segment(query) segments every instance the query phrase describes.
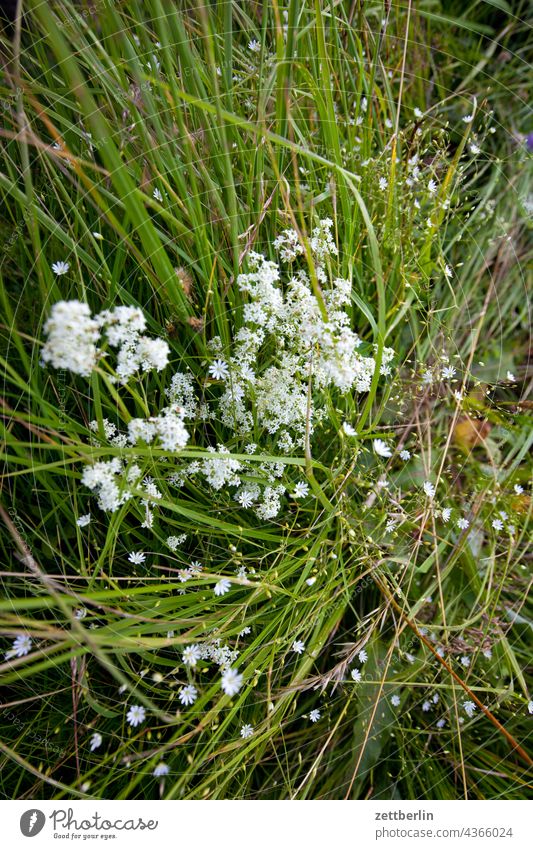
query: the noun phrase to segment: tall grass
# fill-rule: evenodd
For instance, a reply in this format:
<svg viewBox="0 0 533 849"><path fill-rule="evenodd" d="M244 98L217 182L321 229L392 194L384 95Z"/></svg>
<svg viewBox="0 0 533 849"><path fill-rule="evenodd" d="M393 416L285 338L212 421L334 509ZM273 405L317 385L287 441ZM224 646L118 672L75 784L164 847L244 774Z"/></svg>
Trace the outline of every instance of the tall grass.
<svg viewBox="0 0 533 849"><path fill-rule="evenodd" d="M528 673L531 665L529 409L530 156L525 144L528 110L527 4L487 3L356 4L341 2L170 4L158 0L85 3L29 1L3 48L6 57L1 90L5 116L0 187L4 204L2 261L3 555L0 627L6 653L17 634L32 636L31 652L2 662L2 790L6 797L183 798L524 798L530 785ZM375 373L368 393L309 392L325 412L306 448L282 454L271 434L254 422L255 457L219 418L192 422L190 443L176 454L153 445L120 448L105 438L105 419L124 431L130 419L158 414L173 372L190 368L205 401L215 402L221 386L206 376L215 335L228 357L248 300L236 283L255 250L274 259L273 240L288 227L298 232L314 294L323 303L310 247L313 227L331 217L338 256L330 255L328 273L351 280L350 323L379 365L388 346L396 351L390 378ZM104 365L88 379L42 366L43 323L59 299L87 301L94 313L122 304L142 307L152 335L166 338L172 361L165 371L117 386ZM217 443L257 466L251 477L263 481L266 464L283 461L287 493L280 514L267 522L192 476L179 489L167 483L168 468L205 457ZM142 528L144 511L134 497L112 515L99 510L80 476L89 463L117 456L140 465L162 490L153 529ZM214 666L183 664L183 648L215 640L237 652L243 686L233 698L224 694ZM194 705L182 706L178 690L193 682L199 691ZM258 369L277 363L279 351L274 343L262 350ZM126 713L133 704L145 707L146 721L130 728ZM233 583L228 595L214 597L213 583L226 576ZM378 436L395 449L389 459L372 450ZM200 560L204 570L182 583L183 569ZM297 481L307 481L309 497L289 498ZM187 534L180 549L168 549L167 537ZM68 260L69 273L57 277L50 266ZM127 560L131 551L147 554L142 565ZM75 520L90 511L93 521L82 529ZM170 768L165 777L152 775L160 761ZM423 494L425 480L436 486L434 499ZM90 751L94 732L103 743Z"/></svg>

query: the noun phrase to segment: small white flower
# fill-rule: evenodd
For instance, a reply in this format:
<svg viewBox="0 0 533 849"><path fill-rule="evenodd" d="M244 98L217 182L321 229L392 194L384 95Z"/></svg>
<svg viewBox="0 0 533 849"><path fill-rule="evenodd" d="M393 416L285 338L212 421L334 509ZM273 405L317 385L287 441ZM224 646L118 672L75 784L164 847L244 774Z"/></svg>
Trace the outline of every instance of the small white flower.
<svg viewBox="0 0 533 849"><path fill-rule="evenodd" d="M166 776L169 772L169 766L161 761L154 769L152 775L155 777L161 777Z"/></svg>
<svg viewBox="0 0 533 849"><path fill-rule="evenodd" d="M415 118L419 119L423 117L423 114L419 107L415 107L414 110L414 114Z"/></svg>
<svg viewBox="0 0 533 849"><path fill-rule="evenodd" d="M238 493L236 499L243 508L247 508L251 507L254 503L254 494L248 490L244 489Z"/></svg>
<svg viewBox="0 0 533 849"><path fill-rule="evenodd" d="M163 197L161 192L156 186L153 191L153 198L157 201L161 203L163 201Z"/></svg>
<svg viewBox="0 0 533 849"><path fill-rule="evenodd" d="M216 597L221 596L225 594L230 590L231 586L231 581L226 578L222 578L214 587L214 593Z"/></svg>
<svg viewBox="0 0 533 849"><path fill-rule="evenodd" d="M317 709L313 709L309 714L309 719L312 723L316 723L321 718L321 714L320 710Z"/></svg>
<svg viewBox="0 0 533 849"><path fill-rule="evenodd" d="M396 526L396 522L394 519L390 518L387 522L385 528L385 533L388 534L392 533L395 530Z"/></svg>
<svg viewBox="0 0 533 849"><path fill-rule="evenodd" d="M179 700L183 705L187 706L191 705L196 701L197 697L197 689L193 685L189 684L180 688L178 695Z"/></svg>
<svg viewBox="0 0 533 849"><path fill-rule="evenodd" d="M32 640L30 636L22 634L16 637L12 645L12 649L5 654L5 659L8 660L14 657L22 657L28 654L31 650Z"/></svg>
<svg viewBox="0 0 533 849"><path fill-rule="evenodd" d="M367 650L362 649L358 654L358 658L361 664L365 663L368 659L368 655L366 651Z"/></svg>
<svg viewBox="0 0 533 849"><path fill-rule="evenodd" d="M87 610L84 608L80 608L75 610L75 617L77 620L81 620L85 618L87 615Z"/></svg>
<svg viewBox="0 0 533 849"><path fill-rule="evenodd" d="M94 231L96 232L92 232L92 236L96 239L99 240L103 240L104 237L103 236L100 232Z"/></svg>
<svg viewBox="0 0 533 849"><path fill-rule="evenodd" d="M293 497L297 499L306 497L309 491L309 487L307 483L303 482L298 482L295 486L293 493Z"/></svg>
<svg viewBox="0 0 533 849"><path fill-rule="evenodd" d="M406 449L402 449L399 454L400 458L405 461L409 460L411 456L411 453Z"/></svg>
<svg viewBox="0 0 533 849"><path fill-rule="evenodd" d="M533 700L530 700L528 704L528 710L529 714L533 714Z"/></svg>
<svg viewBox="0 0 533 849"><path fill-rule="evenodd" d="M146 715L145 708L139 705L133 705L129 710L126 717L129 724L133 727L141 724L145 719Z"/></svg>
<svg viewBox="0 0 533 849"><path fill-rule="evenodd" d="M306 579L306 583L308 586L312 586L316 581L317 580L315 576L309 577L311 578Z"/></svg>
<svg viewBox="0 0 533 849"><path fill-rule="evenodd" d="M102 739L103 741L102 735L98 733L94 733L91 738L90 741L90 750L93 751L97 749L102 743Z"/></svg>
<svg viewBox="0 0 533 849"><path fill-rule="evenodd" d="M470 123L472 122L474 118L474 114L473 113L463 117L462 121L465 123Z"/></svg>
<svg viewBox="0 0 533 849"><path fill-rule="evenodd" d="M450 266L446 264L444 268L444 273L445 277L449 278L452 277L453 273L453 272Z"/></svg>
<svg viewBox="0 0 533 849"><path fill-rule="evenodd" d="M345 434L352 437L357 435L357 432L355 428L347 422L343 422L342 428Z"/></svg>
<svg viewBox="0 0 533 849"><path fill-rule="evenodd" d="M243 739L247 739L253 735L254 731L253 727L249 724L245 724L241 727L240 732L240 734Z"/></svg>
<svg viewBox="0 0 533 849"><path fill-rule="evenodd" d="M515 484L514 487L514 491L517 495L521 495L524 491L523 487L519 484Z"/></svg>
<svg viewBox="0 0 533 849"><path fill-rule="evenodd" d="M388 185L388 181L385 177L381 177L379 180L379 187L381 191L385 191Z"/></svg>
<svg viewBox="0 0 533 849"><path fill-rule="evenodd" d="M131 552L128 557L128 560L135 565L139 565L145 562L146 556L143 552Z"/></svg>
<svg viewBox="0 0 533 849"><path fill-rule="evenodd" d="M397 695L393 695L391 698L391 703L394 707L398 707L400 704L400 697Z"/></svg>
<svg viewBox="0 0 533 849"><path fill-rule="evenodd" d="M470 665L470 657L466 655L462 655L460 659L461 664L467 669Z"/></svg>
<svg viewBox="0 0 533 849"><path fill-rule="evenodd" d="M423 702L422 706L422 710L423 712L427 712L431 709L432 705L431 702L426 700L426 701Z"/></svg>
<svg viewBox="0 0 533 849"><path fill-rule="evenodd" d="M292 645L292 650L296 653L300 655L301 654L305 651L305 643L300 640L295 640Z"/></svg>
<svg viewBox="0 0 533 849"><path fill-rule="evenodd" d="M431 194L434 194L437 190L438 187L436 182L432 179L430 179L427 186L428 190Z"/></svg>
<svg viewBox="0 0 533 849"><path fill-rule="evenodd" d="M469 146L469 149L472 154L472 155L476 155L480 153L481 149L476 143L472 142Z"/></svg>
<svg viewBox="0 0 533 849"><path fill-rule="evenodd" d="M440 729L444 727L446 723L446 721L443 717L436 722L436 727Z"/></svg>
<svg viewBox="0 0 533 849"><path fill-rule="evenodd" d="M446 523L450 520L451 514L451 508L446 507L448 508L444 508L441 512L441 518L444 523Z"/></svg>
<svg viewBox="0 0 533 849"><path fill-rule="evenodd" d="M253 52L260 52L261 48L261 45L259 41L255 39L252 39L248 44L248 49Z"/></svg>
<svg viewBox="0 0 533 849"><path fill-rule="evenodd" d="M511 382L515 382L516 379L513 373L507 370L506 379Z"/></svg>
<svg viewBox="0 0 533 849"><path fill-rule="evenodd" d="M380 439L375 439L373 442L373 447L376 454L382 457L390 457L392 454L392 450L387 444L387 443Z"/></svg>
<svg viewBox="0 0 533 849"><path fill-rule="evenodd" d="M476 710L476 706L474 702L470 701L467 701L463 703L463 707L468 717L471 718Z"/></svg>
<svg viewBox="0 0 533 849"><path fill-rule="evenodd" d="M501 519L494 519L491 524L492 524L492 528L497 531L501 531L503 528L503 523Z"/></svg>
<svg viewBox="0 0 533 849"><path fill-rule="evenodd" d="M457 520L457 527L462 530L464 530L468 528L470 523L469 522L466 518L462 517Z"/></svg>
<svg viewBox="0 0 533 849"><path fill-rule="evenodd" d="M491 659L492 657L492 652L490 648L488 648L483 650L483 656L488 659Z"/></svg>
<svg viewBox="0 0 533 849"><path fill-rule="evenodd" d="M408 653L406 653L405 657L408 662L412 664L415 660L415 658L412 654Z"/></svg>
<svg viewBox="0 0 533 849"><path fill-rule="evenodd" d="M351 671L351 678L357 683L359 683L362 679L362 675L358 668L353 668Z"/></svg>
<svg viewBox="0 0 533 849"><path fill-rule="evenodd" d="M210 365L208 370L211 377L216 380L224 380L228 377L229 373L229 369L225 361L217 359Z"/></svg>
<svg viewBox="0 0 533 849"><path fill-rule="evenodd" d="M202 653L200 648L197 644L193 644L186 647L182 653L182 657L183 663L189 666L194 667L199 659L201 659Z"/></svg>
<svg viewBox="0 0 533 849"><path fill-rule="evenodd" d="M237 694L241 688L243 683L243 676L236 669L230 668L223 672L221 682L221 687L225 694L229 696L233 696Z"/></svg>
<svg viewBox="0 0 533 849"><path fill-rule="evenodd" d="M82 515L76 521L77 526L81 528L86 527L91 521L91 515L90 513Z"/></svg>
<svg viewBox="0 0 533 849"><path fill-rule="evenodd" d="M423 490L427 497L431 499L435 496L435 488L433 484L429 481L425 481L423 485Z"/></svg>
<svg viewBox="0 0 533 849"><path fill-rule="evenodd" d="M57 261L51 265L52 270L56 276L61 276L65 274L69 271L70 266L68 262L62 261Z"/></svg>
<svg viewBox="0 0 533 849"><path fill-rule="evenodd" d="M454 377L456 373L456 369L452 366L447 366L443 368L442 373L442 377L445 379L450 379Z"/></svg>

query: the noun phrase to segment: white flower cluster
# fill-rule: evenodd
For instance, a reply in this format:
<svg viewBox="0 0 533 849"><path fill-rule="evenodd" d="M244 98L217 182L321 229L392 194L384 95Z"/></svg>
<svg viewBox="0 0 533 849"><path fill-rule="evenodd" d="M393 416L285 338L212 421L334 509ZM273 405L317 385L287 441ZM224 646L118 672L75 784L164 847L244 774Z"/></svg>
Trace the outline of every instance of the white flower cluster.
<svg viewBox="0 0 533 849"><path fill-rule="evenodd" d="M105 511L115 512L121 506L132 497L131 487L136 488L139 484L142 473L138 465L134 464L126 468L121 458L115 457L109 461L99 461L91 465L86 466L82 475L82 483L98 495L98 506Z"/></svg>
<svg viewBox="0 0 533 849"><path fill-rule="evenodd" d="M161 370L168 364L169 347L165 340L142 335L147 322L140 308L119 306L92 316L88 304L75 300L57 302L52 308L51 313L44 326L47 339L42 352L42 362L59 369L66 369L86 377L90 375L97 362L105 353L98 345L104 332L108 343L111 347L118 348L116 373L120 382L124 383L138 371Z"/></svg>
<svg viewBox="0 0 533 849"><path fill-rule="evenodd" d="M309 416L311 422L321 415L308 400L308 382L312 382L313 389L337 388L343 394L349 391L364 392L369 390L375 368L375 358L362 356L358 351L362 341L350 327L350 318L345 308L351 303L351 282L341 278L331 280L322 262L338 252L331 233L332 221L325 218L312 233L310 248L316 263L315 273L323 295L318 297L305 270L298 270L288 279L285 292L281 289L281 270L277 263L267 260L262 254L251 252L248 258L252 270L236 279L240 290L250 297L244 308L244 325L236 334L233 352L228 361L218 360L217 376L225 382L225 390L220 399L219 408L222 422L242 434L249 433L255 421L278 438L278 448L283 451L302 446ZM295 230L287 230L273 242L284 260L291 262L304 251ZM278 352L275 362L258 375L261 348L274 343ZM388 365L394 353L390 348L383 352L381 373L389 373ZM214 353L221 354L220 340L216 339L210 344Z"/></svg>
<svg viewBox="0 0 533 849"><path fill-rule="evenodd" d="M195 667L198 660L202 660L215 663L223 670L229 669L233 662L239 657L239 651L231 649L228 645L221 645L221 639L217 639L201 644L194 644L187 646L183 652L182 657L183 662L188 666Z"/></svg>
<svg viewBox="0 0 533 849"><path fill-rule="evenodd" d="M250 437L261 428L272 438L267 450L286 455L303 450L317 423L326 416L320 393L330 388L342 394L369 391L376 367L375 357L359 353L362 342L350 325L351 281L330 274L331 258L337 255L331 220L326 218L313 229L306 249L296 230L285 230L273 243L283 261L290 263L308 254L314 263L313 281L305 269L292 267L285 280L279 264L254 251L249 254L249 272L238 275L237 286L248 297L243 309L243 324L235 334L231 350L227 352L217 336L208 343L213 360L208 366L205 384L222 383L222 389L214 403L198 400L193 373L176 372L166 392L169 405L148 418L132 418L123 434L110 421L92 422L90 428L118 447L157 442L167 452L184 450L190 439L185 420L206 421L216 416L243 446L232 451L253 455L258 449ZM119 306L92 317L88 305L72 300L56 304L44 328L49 336L43 351L43 361L87 376L105 353L98 345L100 338L117 351L116 379L123 383L140 370L161 369L168 363L169 348L165 340L145 337L146 320L140 308ZM208 447L206 457L174 464L166 478L168 484L180 487L195 475L202 476L214 491L232 488L231 496L242 508L252 509L260 520L268 521L279 515L288 482L282 480L287 465L282 462L249 462L234 458L226 446ZM114 512L137 492L147 515L142 527L152 528L153 516L151 509L162 496L152 480L142 481L138 465L127 468L119 458L86 467L81 481L97 494L100 508ZM294 498L307 498L309 491L306 483L288 484ZM393 350L383 350L380 374L389 374ZM380 439L374 443L378 452Z"/></svg>
<svg viewBox="0 0 533 849"><path fill-rule="evenodd" d="M286 467L282 462L249 463L233 458L227 448L219 443L216 448L208 447L209 457L202 461L191 461L178 472L171 473L166 480L174 486L182 487L188 479L198 475L203 475L205 479L214 490L219 491L224 487L232 486L237 488L232 497L244 508L253 508L257 516L266 521L277 516L281 508L281 499L286 490L285 486L278 482ZM244 483L243 478L255 477L259 475L262 479L262 484L247 479Z"/></svg>
<svg viewBox="0 0 533 849"><path fill-rule="evenodd" d="M292 262L296 257L304 254L304 249L297 231L293 229L287 229L274 240L273 245L278 252L282 260L286 262Z"/></svg>
<svg viewBox="0 0 533 849"><path fill-rule="evenodd" d="M44 326L44 331L48 337L47 341L43 348L41 356L43 364L50 364L57 369L66 369L83 376L88 377L96 364L98 353L96 345L100 335L100 326L97 320L93 319L88 305L77 300L57 302L53 307L51 313Z"/></svg>
<svg viewBox="0 0 533 849"><path fill-rule="evenodd" d="M128 441L135 446L141 440L149 444L153 442L157 436L162 448L169 451L177 451L185 447L190 436L183 423L183 415L181 408L165 408L161 411L161 415L147 419L133 418L128 424Z"/></svg>
<svg viewBox="0 0 533 849"><path fill-rule="evenodd" d="M166 542L168 547L174 552L184 543L187 538L187 534L181 534L177 536L175 535L168 536Z"/></svg>
<svg viewBox="0 0 533 849"><path fill-rule="evenodd" d="M219 490L225 485L240 485L240 479L237 474L241 467L241 463L227 456L231 452L222 445L218 445L216 451L213 447L207 448L209 452L217 456L212 459L206 459L201 464L201 470L205 476L208 482L215 490Z"/></svg>
<svg viewBox="0 0 533 849"><path fill-rule="evenodd" d="M194 388L192 375L181 372L176 372L172 378L170 387L165 391L172 405L176 406L181 408L183 418L193 418L201 413L196 397Z"/></svg>
<svg viewBox="0 0 533 849"><path fill-rule="evenodd" d="M323 263L337 252L330 219L325 219L313 230L309 245L316 266L315 271L322 295L319 299L306 272L297 269L289 278L283 289L280 265L253 251L249 256L250 272L238 276L239 289L250 297L243 310L244 324L236 334L230 356L226 355L217 336L208 343L214 359L208 370L210 378L224 385L216 406L220 420L235 435L245 439L258 425L274 437L277 451L287 454L304 447L306 432L313 433L314 424L324 415L323 409L316 409L309 389L318 390L334 387L342 393L368 391L375 369L375 358L362 356L358 351L362 341L351 329L346 307L351 303L351 283L343 278L330 279ZM210 456L201 461L192 461L170 475L167 482L180 487L193 475L201 475L215 491L234 486L233 498L245 509L252 509L261 520L268 521L278 515L286 488L280 481L285 469L284 463L249 463L234 459L224 445L207 448ZM202 410L195 395L192 377L182 372L175 374L167 394L172 403L179 405L185 417L209 418L213 412ZM305 253L297 231L285 230L273 243L285 261L291 262ZM386 348L382 358L381 372L386 375L393 352ZM145 423L130 423L134 437L143 436ZM274 359L261 371L264 350L274 352ZM308 488L301 483L294 491L294 498L307 497ZM258 446L253 445L245 452L253 454Z"/></svg>
<svg viewBox="0 0 533 849"><path fill-rule="evenodd" d="M121 459L117 457L109 461L100 461L86 467L82 475L82 483L98 495L98 505L103 510L113 512L133 497L132 486L146 496L140 500L145 510L145 519L141 527L152 528L154 517L150 507L156 506L162 495L152 478L146 476L140 483L141 470L135 462L127 469ZM189 439L189 434L183 423L184 410L179 407L163 408L160 415L146 419L136 418L130 420L127 434L120 433L115 425L104 418L101 423L104 437L112 444L122 448L129 444L137 445L141 440L149 444L158 438L161 447L168 451L179 451L185 447ZM99 422L91 421L89 427L94 432L99 431ZM93 444L98 445L100 440L92 438ZM176 549L180 543L180 538L176 538Z"/></svg>

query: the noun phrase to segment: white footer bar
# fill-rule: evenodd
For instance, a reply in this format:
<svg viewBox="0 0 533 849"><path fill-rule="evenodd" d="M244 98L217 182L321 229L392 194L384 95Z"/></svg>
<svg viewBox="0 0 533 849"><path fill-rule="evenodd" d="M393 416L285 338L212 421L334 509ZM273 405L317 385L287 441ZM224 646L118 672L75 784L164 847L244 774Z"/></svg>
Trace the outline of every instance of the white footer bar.
<svg viewBox="0 0 533 849"><path fill-rule="evenodd" d="M0 801L1 830L0 842L7 849L18 847L84 846L143 847L147 849L166 849L172 847L187 849L331 849L402 849L450 849L454 847L476 847L506 849L529 849L533 846L532 809L528 801L437 801L431 802L347 801L117 801L59 800L30 803L22 801Z"/></svg>

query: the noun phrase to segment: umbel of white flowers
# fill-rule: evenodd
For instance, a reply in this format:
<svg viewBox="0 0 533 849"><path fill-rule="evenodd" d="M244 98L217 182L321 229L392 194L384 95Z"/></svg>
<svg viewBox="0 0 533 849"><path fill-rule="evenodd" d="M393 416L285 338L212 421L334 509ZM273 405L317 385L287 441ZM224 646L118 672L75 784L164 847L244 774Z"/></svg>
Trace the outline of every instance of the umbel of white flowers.
<svg viewBox="0 0 533 849"><path fill-rule="evenodd" d="M121 383L126 383L128 379L138 371L161 370L167 365L170 351L166 341L159 338L151 338L143 334L147 322L141 309L127 306L119 306L92 316L88 304L76 300L57 302L52 308L51 313L44 326L47 339L41 354L42 362L58 369L65 369L88 378L105 351L98 345L106 340L109 346L118 349L116 370L117 378Z"/></svg>
<svg viewBox="0 0 533 849"><path fill-rule="evenodd" d="M304 252L296 230L286 230L273 242L281 261L291 266L284 272L278 263L268 260L262 254L250 252L247 258L250 272L238 275L237 286L249 298L243 309L243 325L235 334L233 348L226 360L221 340L215 337L209 344L215 358L216 373L210 373L225 384L219 407L222 421L242 436L253 429L252 402L257 423L277 438L278 448L284 454L294 447L304 447L305 432L312 433L314 424L326 411L316 408L314 398L309 409L308 386L310 379L314 390L337 389L342 394L352 391L368 392L376 365L374 358L360 353L361 339L350 327L351 281L339 277L333 278L324 262L338 252L331 233L332 219L323 219L311 234L310 247L315 264L315 274L321 290L321 304L308 274L303 268L296 269L292 266ZM275 343L279 355L265 370L259 368L260 352L268 342ZM381 374L389 375L393 350L386 348L382 353Z"/></svg>

